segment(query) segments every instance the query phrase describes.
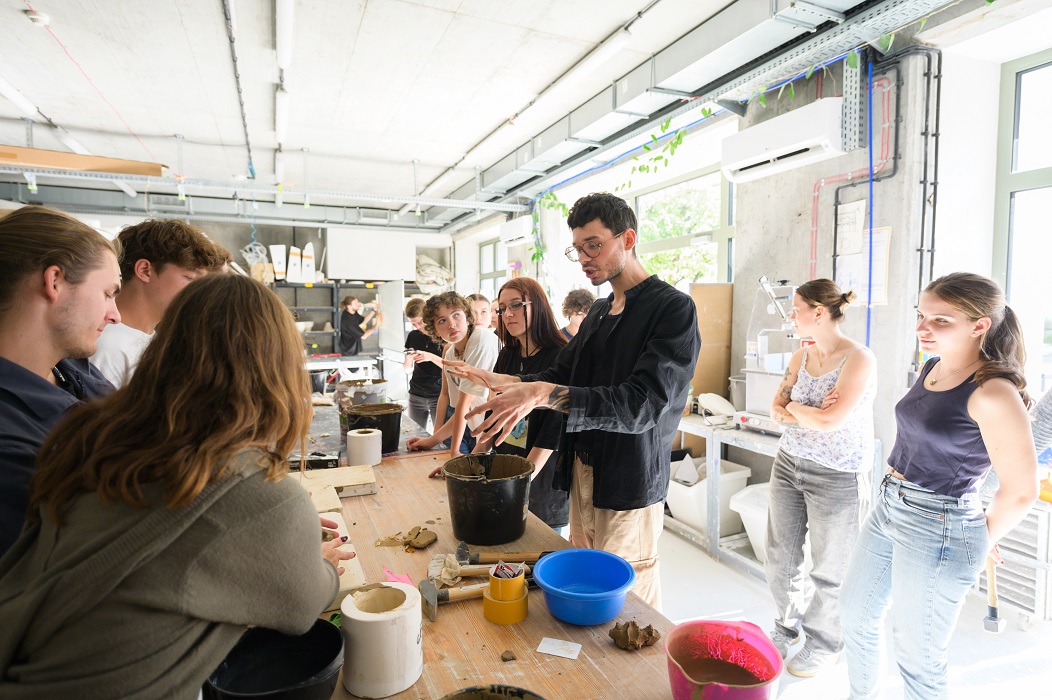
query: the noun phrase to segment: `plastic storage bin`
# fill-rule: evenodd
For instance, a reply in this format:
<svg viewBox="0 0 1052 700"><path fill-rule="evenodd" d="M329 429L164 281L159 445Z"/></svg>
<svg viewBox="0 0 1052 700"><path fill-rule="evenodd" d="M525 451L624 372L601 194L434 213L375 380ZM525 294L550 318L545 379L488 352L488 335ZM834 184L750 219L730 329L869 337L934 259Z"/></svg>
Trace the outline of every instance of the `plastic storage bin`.
<svg viewBox="0 0 1052 700"><path fill-rule="evenodd" d="M743 523L756 559L762 564L766 562L765 548L769 498L769 483L762 483L749 486L735 494L731 499L729 507L739 514Z"/></svg>
<svg viewBox="0 0 1052 700"><path fill-rule="evenodd" d="M671 481L666 501L672 514L675 519L703 533L707 532L708 517L707 512L707 478L703 478L692 486L687 486L674 480ZM724 536L739 533L743 526L742 518L730 508L731 498L745 488L752 471L748 467L726 460L720 460L721 467L720 488L720 535Z"/></svg>

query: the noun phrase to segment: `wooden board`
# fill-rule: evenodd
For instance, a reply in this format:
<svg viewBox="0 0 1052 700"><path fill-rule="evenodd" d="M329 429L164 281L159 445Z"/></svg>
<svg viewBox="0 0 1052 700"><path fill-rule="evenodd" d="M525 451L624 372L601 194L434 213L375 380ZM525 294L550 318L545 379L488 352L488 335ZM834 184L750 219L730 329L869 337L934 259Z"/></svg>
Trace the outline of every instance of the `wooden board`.
<svg viewBox="0 0 1052 700"><path fill-rule="evenodd" d="M303 474L293 471L292 476L300 480L301 484L311 492L319 491L325 486L332 486L340 497L368 495L377 493L377 485L373 467L366 465L358 465L329 469L322 469L308 470Z"/></svg>
<svg viewBox="0 0 1052 700"><path fill-rule="evenodd" d="M348 595L350 591L366 583L364 571L360 561L357 556L355 558L341 562L345 570L340 577L340 583L338 593L326 612L339 610L343 599ZM325 513L324 516L338 523L337 532L342 536L348 536L348 542L340 547L340 551L356 551L354 543L350 537L348 528L341 511L334 513Z"/></svg>
<svg viewBox="0 0 1052 700"><path fill-rule="evenodd" d="M321 514L336 512L342 513L343 506L339 496L333 486L326 485L318 489L312 486L313 490L310 491L312 501L317 511Z"/></svg>
<svg viewBox="0 0 1052 700"><path fill-rule="evenodd" d="M613 623L592 627L580 627L560 622L549 613L541 591L530 591L528 619L507 627L485 621L479 599L440 605L436 621L423 620L424 673L410 689L391 697L403 700L434 700L459 689L481 684L500 683L528 689L549 700L593 698L633 700L668 700L670 693L663 641L632 653L617 648L606 634ZM428 564L435 555L454 552L459 542L452 533L446 485L441 479L427 479L428 472L448 459L448 452L410 456L396 461L384 460L375 470L379 490L376 495L344 499L344 514L368 583L386 581L384 567L395 573L408 574L416 583L427 577ZM470 549L492 551L549 550L567 548L571 545L530 512L524 537L504 545ZM406 532L415 525L426 526L438 535L438 541L424 550L409 553L398 547L374 547L375 540L399 532ZM652 623L664 637L673 624L631 592L617 621L635 620L641 627ZM579 659L572 660L536 653L536 648L544 636L583 644ZM338 683L333 699L354 698ZM505 663L499 658L504 649L513 651L518 659ZM464 579L467 585L477 579Z"/></svg>

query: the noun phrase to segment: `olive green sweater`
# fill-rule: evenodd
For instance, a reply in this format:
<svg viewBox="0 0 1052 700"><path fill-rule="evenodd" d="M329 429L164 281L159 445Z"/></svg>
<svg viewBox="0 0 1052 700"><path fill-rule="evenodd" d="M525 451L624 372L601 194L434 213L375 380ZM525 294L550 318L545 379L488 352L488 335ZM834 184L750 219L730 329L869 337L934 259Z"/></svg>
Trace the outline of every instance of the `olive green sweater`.
<svg viewBox="0 0 1052 700"><path fill-rule="evenodd" d="M157 484L143 489L152 507L144 510L123 504L103 506L93 493L75 498L68 511L66 524L60 529L48 521L27 527L0 564L0 696L6 700L29 698L143 698L196 698L200 688L248 626L262 626L293 634L305 633L333 599L339 586L335 568L321 557L320 521L307 492L292 480L265 482L254 451L243 452L234 461L235 476L208 487L189 507L166 509Z"/></svg>

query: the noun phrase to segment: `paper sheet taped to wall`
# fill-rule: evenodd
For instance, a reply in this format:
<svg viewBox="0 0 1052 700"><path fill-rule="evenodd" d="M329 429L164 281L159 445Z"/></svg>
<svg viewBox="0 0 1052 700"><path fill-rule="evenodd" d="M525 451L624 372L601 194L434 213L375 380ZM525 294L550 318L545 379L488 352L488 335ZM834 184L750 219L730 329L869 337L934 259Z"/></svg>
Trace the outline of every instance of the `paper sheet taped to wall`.
<svg viewBox="0 0 1052 700"><path fill-rule="evenodd" d="M869 251L871 238L868 230L863 230L861 238L861 249L859 253L840 255L837 260L836 282L843 291L853 290L858 298L857 303L864 305L870 302L868 298L870 259ZM888 289L887 290L890 228L886 227L872 230L872 305L887 305Z"/></svg>

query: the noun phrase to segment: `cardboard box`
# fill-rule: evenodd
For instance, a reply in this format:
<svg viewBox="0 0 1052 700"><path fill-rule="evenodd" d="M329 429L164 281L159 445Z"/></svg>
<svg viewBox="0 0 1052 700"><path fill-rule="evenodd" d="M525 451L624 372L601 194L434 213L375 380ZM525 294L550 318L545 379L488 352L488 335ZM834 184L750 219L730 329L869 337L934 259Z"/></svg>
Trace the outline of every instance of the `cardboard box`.
<svg viewBox="0 0 1052 700"><path fill-rule="evenodd" d="M693 396L703 393L714 393L724 397L728 396L729 387L732 317L732 296L733 284L692 284L691 295L697 308L699 330L702 341L698 362L691 383Z"/></svg>

